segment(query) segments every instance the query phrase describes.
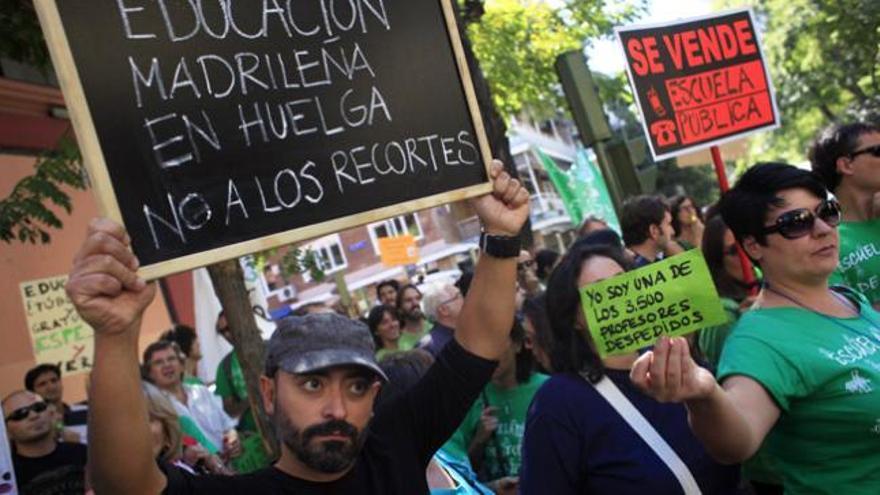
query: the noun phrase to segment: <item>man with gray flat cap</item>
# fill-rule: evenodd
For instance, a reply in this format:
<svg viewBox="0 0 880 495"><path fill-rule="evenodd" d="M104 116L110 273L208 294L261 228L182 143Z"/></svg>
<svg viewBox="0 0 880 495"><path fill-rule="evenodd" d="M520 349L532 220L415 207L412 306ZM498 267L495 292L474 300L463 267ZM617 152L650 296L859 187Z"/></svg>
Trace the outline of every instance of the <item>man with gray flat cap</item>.
<svg viewBox="0 0 880 495"><path fill-rule="evenodd" d="M155 284L147 284L135 274L138 262L128 249L128 237L120 226L107 220L92 221L87 238L76 257L66 290L82 316L95 330L95 358L92 378L89 438L91 479L96 493L236 494L335 493L415 494L428 492L425 470L434 452L452 434L492 375L498 359L509 344L508 333L513 320L516 261L520 248L516 235L528 216L528 193L496 160L490 170L494 192L472 201L485 230L480 242L483 250L453 338L418 384L373 413L373 403L386 377L375 363L369 331L364 325L337 315L317 314L282 321L268 344L265 373L260 382L263 405L273 421L283 446L280 458L272 467L245 475L229 477L209 476L195 477L172 468L159 469L152 458L150 430L138 375L137 344L143 311L155 295Z"/></svg>

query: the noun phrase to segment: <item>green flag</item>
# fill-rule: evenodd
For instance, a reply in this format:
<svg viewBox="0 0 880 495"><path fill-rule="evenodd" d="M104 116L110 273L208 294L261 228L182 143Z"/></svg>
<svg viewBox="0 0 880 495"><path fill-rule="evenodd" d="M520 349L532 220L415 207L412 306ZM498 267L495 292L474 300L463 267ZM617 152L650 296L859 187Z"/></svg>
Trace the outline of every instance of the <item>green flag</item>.
<svg viewBox="0 0 880 495"><path fill-rule="evenodd" d="M552 158L538 148L534 148L535 153L547 172L550 179L557 191L572 222L575 227L579 227L588 216L594 216L603 220L615 231L620 232L619 222L603 177L595 164L589 158L586 149L579 147L574 162L568 171L563 171Z"/></svg>
<svg viewBox="0 0 880 495"><path fill-rule="evenodd" d="M576 197L576 193L571 184L571 177L564 171L560 169L554 160L538 148L534 148L535 153L544 168L557 191L572 222L575 227L579 226L585 217L584 213L581 209L581 203Z"/></svg>
<svg viewBox="0 0 880 495"><path fill-rule="evenodd" d="M606 182L596 163L590 159L586 149L578 145L576 159L569 173L572 177L572 182L575 186L574 190L580 192L577 197L581 204L581 210L585 213L585 217L591 215L603 220L614 230L621 234L619 222Z"/></svg>

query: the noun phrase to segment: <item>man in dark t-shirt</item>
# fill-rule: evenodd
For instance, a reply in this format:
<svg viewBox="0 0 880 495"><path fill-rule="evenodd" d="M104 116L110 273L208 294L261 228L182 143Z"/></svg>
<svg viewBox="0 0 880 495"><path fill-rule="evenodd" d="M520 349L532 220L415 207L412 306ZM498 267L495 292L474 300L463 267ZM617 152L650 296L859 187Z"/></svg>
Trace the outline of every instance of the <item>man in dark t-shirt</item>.
<svg viewBox="0 0 880 495"><path fill-rule="evenodd" d="M681 246L676 243L672 226L672 217L668 206L663 198L659 196L641 195L629 199L622 204L621 227L625 247L634 253L634 266L638 268L670 256L683 252Z"/></svg>
<svg viewBox="0 0 880 495"><path fill-rule="evenodd" d="M79 404L69 405L63 401L63 383L61 373L61 369L58 365L50 363L42 363L31 369L25 375L24 383L26 390L36 393L50 404L54 404L56 411L61 414L64 430L63 438L67 441L85 443L87 431L87 413L88 409L85 404ZM61 425L55 425L57 429Z"/></svg>
<svg viewBox="0 0 880 495"><path fill-rule="evenodd" d="M81 494L85 492L85 469L87 454L83 444L56 442L52 416L47 403L34 393L22 390L11 393L2 402L3 412L6 426L13 449L12 460L20 495L42 495Z"/></svg>
<svg viewBox="0 0 880 495"><path fill-rule="evenodd" d="M90 458L92 481L98 493L238 494L339 493L411 494L428 492L425 471L432 454L449 437L491 375L499 357L509 345L508 335L514 313L515 262L520 248L517 234L528 215L528 193L495 162L490 170L493 192L472 201L484 228L481 257L454 337L419 384L373 414L374 401L385 378L374 359L372 339L366 326L337 315L317 314L282 321L268 343L264 375L260 378L261 402L273 421L281 444L281 457L271 468L238 477L194 477L169 469L162 473L152 461L148 422L139 383L136 348L143 312L155 295L155 286L146 284L135 271L139 264L127 248L129 239L122 227L107 219L93 220L86 239L76 258L66 289L79 314L95 329L95 361L92 374L90 443L101 446Z"/></svg>

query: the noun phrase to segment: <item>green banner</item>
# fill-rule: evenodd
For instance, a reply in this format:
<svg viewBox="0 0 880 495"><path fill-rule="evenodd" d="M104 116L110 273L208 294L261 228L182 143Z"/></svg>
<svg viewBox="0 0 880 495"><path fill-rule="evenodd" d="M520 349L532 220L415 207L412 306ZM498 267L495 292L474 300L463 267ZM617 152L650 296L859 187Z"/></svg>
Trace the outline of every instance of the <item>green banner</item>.
<svg viewBox="0 0 880 495"><path fill-rule="evenodd" d="M596 165L590 160L586 149L579 147L573 163L568 171L562 170L551 157L538 148L533 148L536 155L547 172L550 179L557 191L574 226L578 228L589 215L602 219L613 229L620 233L619 222L604 179Z"/></svg>
<svg viewBox="0 0 880 495"><path fill-rule="evenodd" d="M575 185L575 190L579 192L578 196L582 210L587 216L591 215L602 219L614 230L621 233L619 222L605 179L596 163L590 159L586 149L579 145L575 162L569 173L572 177Z"/></svg>
<svg viewBox="0 0 880 495"><path fill-rule="evenodd" d="M625 354L653 345L660 336L680 336L700 329L725 323L727 319L707 266L699 250L690 250L684 253L581 288L581 300L589 329L597 350L603 356Z"/></svg>

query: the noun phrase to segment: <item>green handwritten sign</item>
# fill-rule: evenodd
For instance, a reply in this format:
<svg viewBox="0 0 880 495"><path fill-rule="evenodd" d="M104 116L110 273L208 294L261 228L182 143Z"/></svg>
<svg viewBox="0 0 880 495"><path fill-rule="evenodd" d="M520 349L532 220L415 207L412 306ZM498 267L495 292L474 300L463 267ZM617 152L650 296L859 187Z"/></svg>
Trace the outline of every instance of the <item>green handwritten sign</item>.
<svg viewBox="0 0 880 495"><path fill-rule="evenodd" d="M725 323L727 319L707 266L699 250L695 249L659 262L580 288L581 299L590 332L597 349L601 356L624 354L653 345L660 336L681 336L700 329Z"/></svg>

